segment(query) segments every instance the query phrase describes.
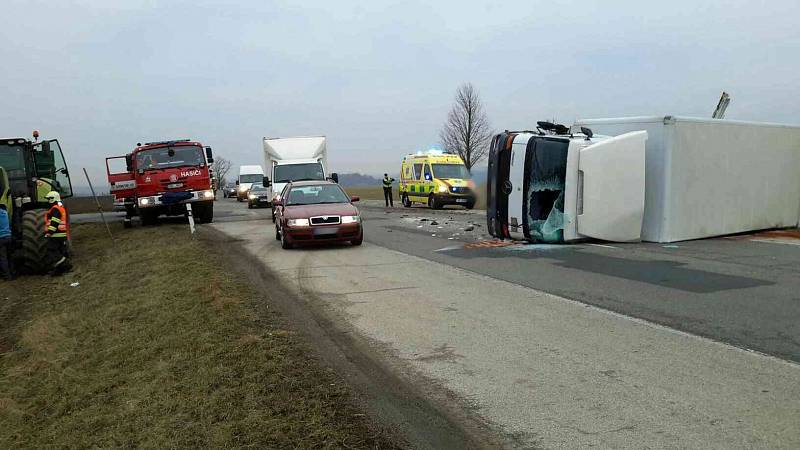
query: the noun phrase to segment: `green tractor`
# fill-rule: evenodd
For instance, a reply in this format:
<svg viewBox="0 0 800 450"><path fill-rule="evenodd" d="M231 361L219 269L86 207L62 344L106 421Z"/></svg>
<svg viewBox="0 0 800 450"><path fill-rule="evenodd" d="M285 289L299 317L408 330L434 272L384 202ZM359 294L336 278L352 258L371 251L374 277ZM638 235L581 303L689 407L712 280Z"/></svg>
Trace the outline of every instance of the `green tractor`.
<svg viewBox="0 0 800 450"><path fill-rule="evenodd" d="M17 263L17 267L28 273L43 273L47 269L44 265L46 247L45 228L45 215L50 207L45 197L48 192L54 190L60 193L62 199L72 196L72 188L69 174L63 154L57 140L46 140L35 142L22 138L1 138L0 143L0 203L5 204L9 215L13 237L17 243L13 257ZM34 138L38 138L38 132L33 133Z"/></svg>

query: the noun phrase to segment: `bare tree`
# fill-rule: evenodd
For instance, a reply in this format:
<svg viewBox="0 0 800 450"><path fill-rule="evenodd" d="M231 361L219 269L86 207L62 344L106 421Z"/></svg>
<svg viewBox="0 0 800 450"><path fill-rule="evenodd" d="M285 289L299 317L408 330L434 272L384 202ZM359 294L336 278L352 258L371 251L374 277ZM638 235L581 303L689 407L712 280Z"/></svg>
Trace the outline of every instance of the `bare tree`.
<svg viewBox="0 0 800 450"><path fill-rule="evenodd" d="M227 173L230 171L232 165L231 161L221 157L215 157L211 167L220 186L224 186L223 182L226 178Z"/></svg>
<svg viewBox="0 0 800 450"><path fill-rule="evenodd" d="M486 115L478 92L470 82L460 85L456 93L455 101L449 113L446 121L440 133L440 137L443 146L446 151L458 154L463 160L467 169L471 171L472 167L487 156L493 133Z"/></svg>

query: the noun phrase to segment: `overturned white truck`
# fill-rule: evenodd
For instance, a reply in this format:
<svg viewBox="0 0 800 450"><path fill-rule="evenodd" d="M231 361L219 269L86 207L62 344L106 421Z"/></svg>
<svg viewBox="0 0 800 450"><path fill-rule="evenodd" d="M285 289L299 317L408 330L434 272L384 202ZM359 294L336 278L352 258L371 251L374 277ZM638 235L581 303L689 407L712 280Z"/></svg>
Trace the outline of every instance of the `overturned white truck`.
<svg viewBox="0 0 800 450"><path fill-rule="evenodd" d="M590 238L612 241L636 241L671 242L766 229L798 226L800 214L800 127L782 125L669 116L580 120L571 128L542 122L535 132L504 132L495 137L490 151L487 216L490 233L499 238L520 238L538 242L558 243ZM581 128L585 133L570 133Z"/></svg>
<svg viewBox="0 0 800 450"><path fill-rule="evenodd" d="M635 241L640 239L644 205L645 163L645 143L647 136L646 131L636 131L612 138L594 136L591 130L583 129L581 133L571 133L568 127L540 121L536 131L504 132L495 136L490 150L487 185L488 193L487 217L489 231L494 237L526 240L549 243L561 243L590 238L612 241Z"/></svg>

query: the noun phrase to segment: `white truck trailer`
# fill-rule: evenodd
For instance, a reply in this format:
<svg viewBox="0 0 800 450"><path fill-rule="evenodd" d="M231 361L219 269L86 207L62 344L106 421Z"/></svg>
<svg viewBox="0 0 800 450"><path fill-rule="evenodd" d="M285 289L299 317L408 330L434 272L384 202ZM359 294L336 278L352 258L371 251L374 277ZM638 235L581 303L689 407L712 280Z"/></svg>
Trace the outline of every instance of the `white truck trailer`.
<svg viewBox="0 0 800 450"><path fill-rule="evenodd" d="M306 180L322 180L331 179L338 183L338 176L334 173L330 173L327 159L326 136L310 136L308 137L271 138L263 138L263 144L266 174L264 178L264 186L268 188L270 198L274 200L280 193L288 182Z"/></svg>
<svg viewBox="0 0 800 450"><path fill-rule="evenodd" d="M596 134L617 136L634 131L645 130L648 136L645 146L645 201L642 240L663 243L725 235L757 230L798 226L800 221L800 127L775 124L670 116L578 120L574 125L588 127Z"/></svg>

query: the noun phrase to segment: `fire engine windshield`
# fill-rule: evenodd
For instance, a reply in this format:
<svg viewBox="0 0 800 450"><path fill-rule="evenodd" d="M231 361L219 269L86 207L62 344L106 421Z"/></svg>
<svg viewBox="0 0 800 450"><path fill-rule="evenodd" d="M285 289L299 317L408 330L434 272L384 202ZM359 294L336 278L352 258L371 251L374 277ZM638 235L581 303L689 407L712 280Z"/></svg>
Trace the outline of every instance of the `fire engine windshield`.
<svg viewBox="0 0 800 450"><path fill-rule="evenodd" d="M136 156L136 169L147 170L165 169L167 168L189 166L198 166L205 163L204 156L201 147L195 146L172 146L168 147L163 147L141 151Z"/></svg>
<svg viewBox="0 0 800 450"><path fill-rule="evenodd" d="M432 164L433 173L436 178L443 179L470 179L471 177L469 172L463 164Z"/></svg>
<svg viewBox="0 0 800 450"><path fill-rule="evenodd" d="M316 180L324 180L324 174L322 166L320 163L304 163L302 164L288 164L275 166L274 171L274 182L279 183L283 183L291 181Z"/></svg>

